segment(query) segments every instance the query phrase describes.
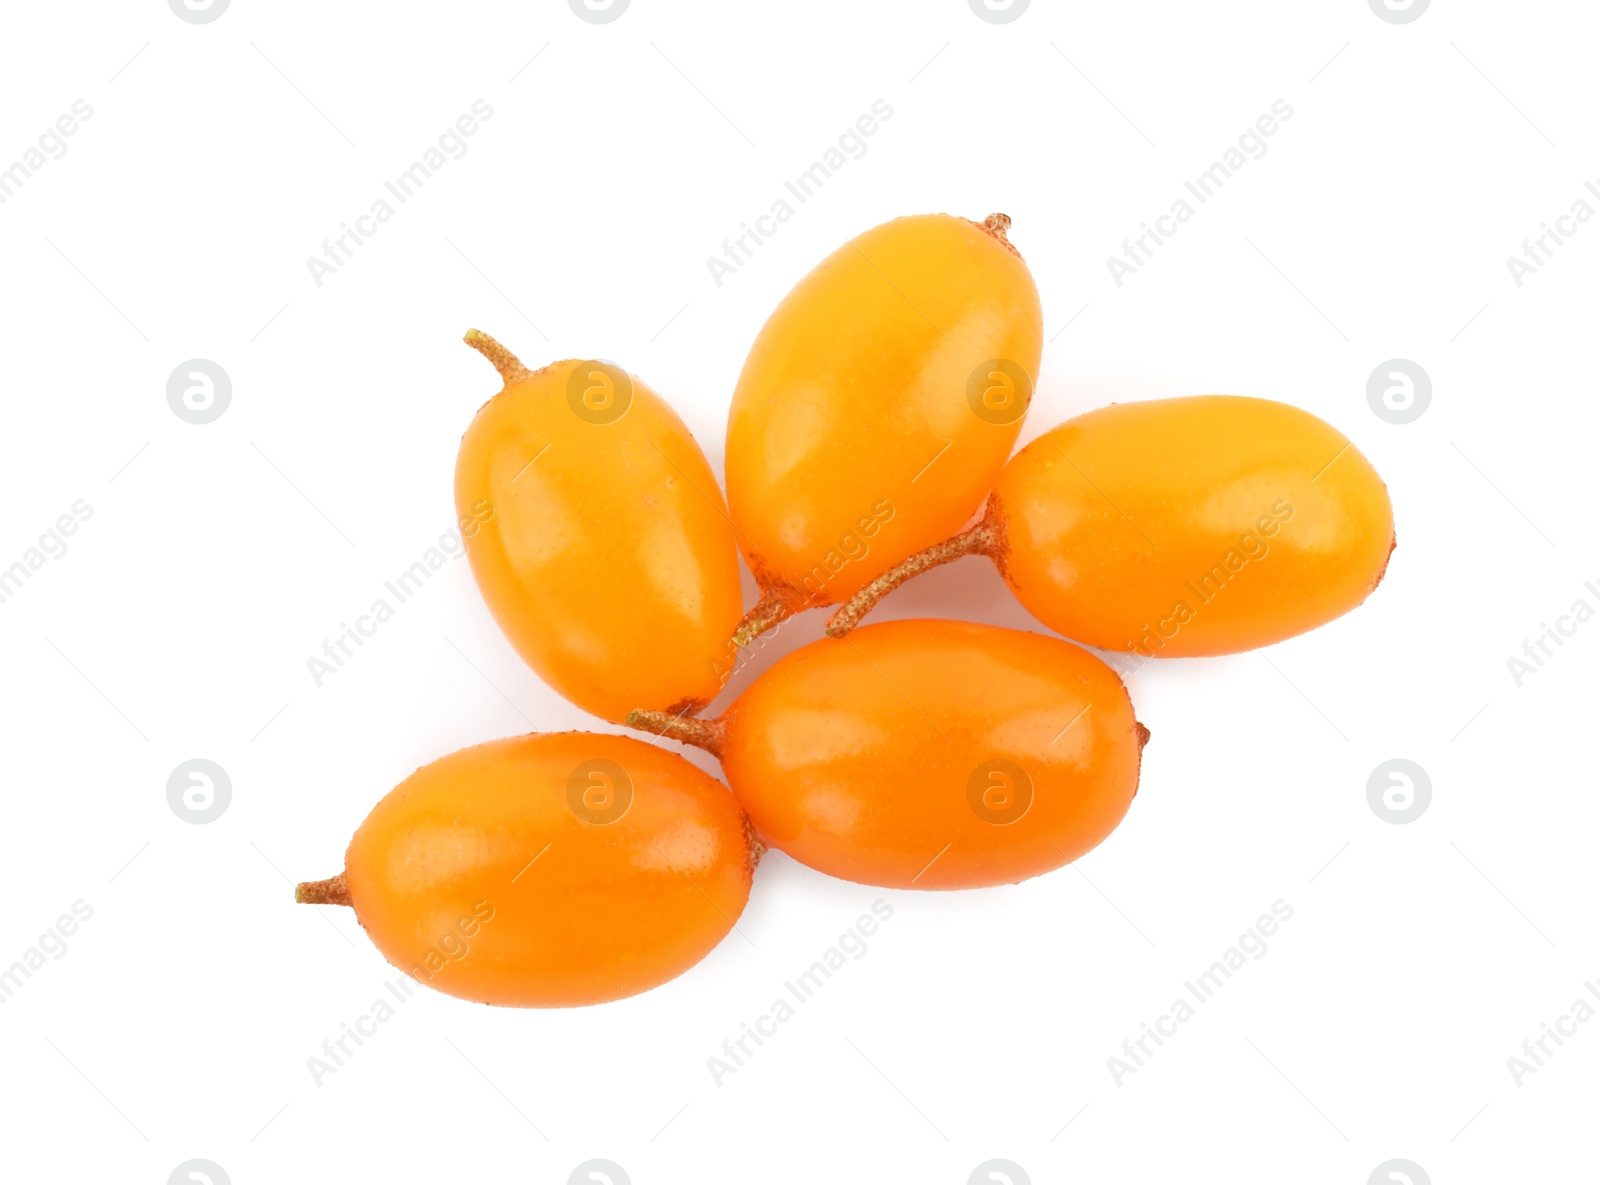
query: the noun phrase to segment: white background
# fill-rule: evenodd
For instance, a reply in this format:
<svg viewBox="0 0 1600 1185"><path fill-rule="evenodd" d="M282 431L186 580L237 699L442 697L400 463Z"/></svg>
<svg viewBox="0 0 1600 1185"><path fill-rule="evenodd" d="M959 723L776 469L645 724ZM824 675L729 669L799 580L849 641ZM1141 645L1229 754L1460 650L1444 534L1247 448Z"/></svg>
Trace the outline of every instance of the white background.
<svg viewBox="0 0 1600 1185"><path fill-rule="evenodd" d="M1005 1157L1033 1180L1363 1183L1381 1162L1406 1157L1437 1183L1592 1179L1600 1023L1589 1023L1518 1086L1505 1062L1600 977L1594 918L1596 622L1517 687L1505 661L1600 579L1594 524L1596 221L1518 288L1504 261L1598 180L1591 4L1439 0L1414 24L1386 23L1365 2L1035 3L1014 24L986 24L961 0L769 5L638 1L614 24L585 24L560 0L411 4L236 1L214 24L186 24L160 1L8 5L0 38L0 168L82 98L95 114L0 210L5 430L0 436L0 566L9 566L79 498L94 514L0 611L6 819L0 830L0 965L10 965L80 898L94 915L0 1010L7 1178L164 1183L179 1163L205 1157L244 1182L562 1181L587 1158L612 1159L635 1182L965 1182L979 1162ZM1346 431L1390 483L1400 542L1383 587L1353 615L1261 654L1147 665L1129 684L1152 738L1139 797L1122 828L1078 865L1016 887L955 894L874 891L768 857L739 930L687 976L638 999L576 1011L497 1011L421 990L339 1072L315 1085L306 1063L396 977L344 910L294 907L290 881L331 875L369 806L415 767L466 744L521 731L603 727L544 688L500 637L457 560L319 689L305 662L448 529L458 435L499 381L459 337L478 325L536 364L564 356L615 358L674 402L720 472L726 405L749 341L790 285L850 235L902 213L1006 211L1043 296L1048 346L1025 438L1108 401L1221 391L1289 400ZM895 909L870 946L720 1087L706 1062L879 897ZM1270 946L1120 1087L1105 1063L1278 898L1295 909ZM320 288L305 263L480 98L495 110L468 147ZM717 286L705 262L880 98L893 118L744 268ZM1295 115L1144 269L1117 286L1105 262L1281 98ZM894 596L878 617L945 614L1037 629L983 560L966 560ZM197 827L168 809L167 775L193 756L222 764L234 797L220 820ZM195 356L227 369L233 403L213 424L186 424L166 404L168 374ZM1421 763L1434 788L1427 814L1401 827L1368 808L1367 776L1393 756ZM1366 403L1368 374L1398 356L1432 376L1433 403L1415 423L1387 424ZM785 628L731 688L822 627L815 613Z"/></svg>

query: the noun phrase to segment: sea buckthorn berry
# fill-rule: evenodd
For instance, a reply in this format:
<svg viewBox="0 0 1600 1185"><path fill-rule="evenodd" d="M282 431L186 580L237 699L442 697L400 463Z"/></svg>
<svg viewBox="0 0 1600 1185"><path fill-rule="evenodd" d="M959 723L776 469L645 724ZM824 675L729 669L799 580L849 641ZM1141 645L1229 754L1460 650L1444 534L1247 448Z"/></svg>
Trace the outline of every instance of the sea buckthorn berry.
<svg viewBox="0 0 1600 1185"><path fill-rule="evenodd" d="M954 621L905 620L869 626L843 640L822 639L783 658L756 681L716 720L675 719L660 713L632 712L628 724L704 747L718 755L731 785L764 840L802 863L844 879L885 887L947 889L1012 883L1060 867L1098 845L1123 818L1137 789L1142 746L1148 737L1117 674L1086 651L1049 636Z"/></svg>
<svg viewBox="0 0 1600 1185"><path fill-rule="evenodd" d="M483 1003L542 1007L592 1004L625 997L664 983L696 964L731 930L745 906L761 847L738 803L724 786L676 755L628 737L575 732L521 736L466 748L419 769L381 800L354 834L340 876L297 886L297 901L349 905L383 956L415 980L448 994Z"/></svg>
<svg viewBox="0 0 1600 1185"><path fill-rule="evenodd" d="M734 638L741 645L800 609L843 601L888 568L961 527L978 510L1016 441L1037 377L1043 340L1039 296L1027 267L1004 235L1011 219L999 213L980 223L940 214L899 218L854 237L802 279L773 312L750 350L730 406L725 463L728 498L740 545L763 593Z"/></svg>
<svg viewBox="0 0 1600 1185"><path fill-rule="evenodd" d="M1147 658L1220 655L1270 645L1328 622L1361 604L1383 578L1395 540L1392 509L1385 485L1373 467L1345 436L1312 414L1283 403L1235 396L1199 396L1112 405L1069 420L1029 444L1003 470L980 525L907 560L860 593L830 620L828 634L842 638L883 595L919 572L971 553L991 556L1020 602L1046 626L1078 641Z"/></svg>
<svg viewBox="0 0 1600 1185"><path fill-rule="evenodd" d="M472 569L490 611L519 654L547 683L578 706L614 722L639 704L674 712L697 710L716 695L733 664L728 638L740 617L741 595L732 526L712 470L684 423L650 387L609 362L567 360L531 373L498 342L473 329L465 340L496 364L505 388L479 410L461 441L455 476L455 501Z"/></svg>

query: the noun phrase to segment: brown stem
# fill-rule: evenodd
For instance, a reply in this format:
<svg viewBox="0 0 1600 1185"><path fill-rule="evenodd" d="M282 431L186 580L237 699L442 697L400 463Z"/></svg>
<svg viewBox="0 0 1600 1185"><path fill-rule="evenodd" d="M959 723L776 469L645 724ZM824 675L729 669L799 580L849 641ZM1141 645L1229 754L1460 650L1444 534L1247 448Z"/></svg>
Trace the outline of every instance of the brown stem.
<svg viewBox="0 0 1600 1185"><path fill-rule="evenodd" d="M768 846L760 836L753 823L745 816L744 825L747 853L747 866L752 875L765 854L769 850Z"/></svg>
<svg viewBox="0 0 1600 1185"><path fill-rule="evenodd" d="M1021 259L1020 253L1007 237L1007 231L1012 223L1010 216L1003 213L992 213L983 222L974 224L987 233L1019 259Z"/></svg>
<svg viewBox="0 0 1600 1185"><path fill-rule="evenodd" d="M626 726L672 739L701 748L720 758L725 730L721 719L706 720L650 710L633 710L628 713L624 722Z"/></svg>
<svg viewBox="0 0 1600 1185"><path fill-rule="evenodd" d="M748 646L757 637L806 608L805 599L795 590L782 584L763 588L757 602L742 618L732 637L734 644L741 647Z"/></svg>
<svg viewBox="0 0 1600 1185"><path fill-rule="evenodd" d="M308 904L326 904L350 906L353 904L349 892L345 873L341 873L335 877L324 880L303 882L296 886L295 898L297 903Z"/></svg>
<svg viewBox="0 0 1600 1185"><path fill-rule="evenodd" d="M465 343L478 351L493 364L507 387L532 376L532 372L508 349L491 336L475 329L469 329L464 336Z"/></svg>
<svg viewBox="0 0 1600 1185"><path fill-rule="evenodd" d="M885 572L864 587L831 616L826 627L827 636L834 638L843 637L856 627L864 616L869 613L882 598L906 581L928 570L966 556L977 554L992 555L999 544L1001 531L998 521L989 513L977 526L909 557Z"/></svg>

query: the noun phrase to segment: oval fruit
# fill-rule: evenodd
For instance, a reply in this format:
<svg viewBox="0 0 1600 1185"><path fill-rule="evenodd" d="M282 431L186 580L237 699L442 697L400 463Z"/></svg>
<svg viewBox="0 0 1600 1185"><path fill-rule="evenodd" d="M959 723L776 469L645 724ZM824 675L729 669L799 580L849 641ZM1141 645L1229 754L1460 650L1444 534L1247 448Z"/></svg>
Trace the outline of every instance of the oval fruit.
<svg viewBox="0 0 1600 1185"><path fill-rule="evenodd" d="M1391 502L1381 476L1345 436L1312 414L1281 402L1232 396L1200 396L1114 405L1069 420L1032 442L1005 467L979 528L917 557L838 614L829 631L843 633L879 596L913 572L962 554L990 554L1020 602L1049 628L1092 646L1154 658L1228 654L1272 644L1322 625L1360 605L1383 577L1395 539Z"/></svg>
<svg viewBox="0 0 1600 1185"><path fill-rule="evenodd" d="M764 594L736 637L741 644L800 609L843 601L889 567L960 528L979 507L1014 445L1037 378L1042 342L1039 296L1027 267L1004 235L1011 219L994 214L983 224L941 214L899 218L855 237L806 275L772 313L748 354L730 407L725 466L729 504L746 559Z"/></svg>
<svg viewBox="0 0 1600 1185"><path fill-rule="evenodd" d="M465 748L416 771L379 802L354 834L341 877L299 885L297 901L350 905L384 958L416 980L450 995L490 1004L545 1007L591 1004L625 997L664 983L698 962L729 932L745 906L759 849L742 809L724 786L676 755L628 737L573 732L522 736Z"/></svg>
<svg viewBox="0 0 1600 1185"><path fill-rule="evenodd" d="M628 721L717 752L733 790L765 841L812 868L852 881L895 888L966 888L1015 882L1067 864L1102 841L1125 815L1137 788L1145 731L1118 676L1090 653L1057 638L982 625L938 620L903 620L866 627L842 642L824 638L783 658L755 681L717 721L677 720L636 712Z"/></svg>
<svg viewBox="0 0 1600 1185"><path fill-rule="evenodd" d="M519 654L549 685L578 706L614 722L640 704L673 712L697 710L717 694L732 664L727 638L741 616L741 594L733 531L712 470L684 423L651 388L609 363L567 360L531 373L498 343L474 329L465 339L494 362L506 382L503 390L480 409L461 440L455 475L456 506L474 576L494 617Z"/></svg>

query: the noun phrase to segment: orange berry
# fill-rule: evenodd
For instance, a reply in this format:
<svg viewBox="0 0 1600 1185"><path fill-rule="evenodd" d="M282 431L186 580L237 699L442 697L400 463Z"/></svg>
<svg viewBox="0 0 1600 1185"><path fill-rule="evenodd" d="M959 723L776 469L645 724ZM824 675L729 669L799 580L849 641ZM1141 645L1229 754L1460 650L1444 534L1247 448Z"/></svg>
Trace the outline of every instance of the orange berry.
<svg viewBox="0 0 1600 1185"><path fill-rule="evenodd" d="M969 554L989 554L1022 604L1049 628L1092 646L1150 657L1185 657L1227 654L1272 644L1324 624L1360 605L1382 580L1395 539L1392 509L1385 485L1366 458L1335 428L1297 407L1266 400L1231 396L1202 396L1112 405L1069 420L1027 445L1002 472L980 526L912 558L862 593L829 622L828 633L841 637L889 590L926 568Z"/></svg>
<svg viewBox="0 0 1600 1185"><path fill-rule="evenodd" d="M297 901L349 905L386 960L418 981L450 995L490 1004L543 1007L592 1004L629 996L670 980L698 962L729 932L745 906L759 849L740 806L724 786L676 755L628 737L574 732L520 736L466 748L419 769L381 800L355 832L341 877L299 885Z"/></svg>
<svg viewBox="0 0 1600 1185"><path fill-rule="evenodd" d="M1147 736L1116 673L1086 651L1059 639L983 625L939 620L903 620L866 627L845 640L821 639L786 656L762 675L716 720L683 720L646 712L631 713L628 723L704 747L718 755L734 792L767 842L810 867L848 880L895 888L967 888L1015 882L1063 866L1100 843L1122 819L1137 789L1141 751Z"/></svg>
<svg viewBox="0 0 1600 1185"><path fill-rule="evenodd" d="M1042 344L1042 318L1037 291L1026 265L1004 236L1011 219L998 213L982 224L943 214L903 217L856 236L804 277L770 316L747 356L730 408L725 467L729 503L745 557L764 594L734 639L741 644L798 610L845 600L884 570L962 526L978 508L1014 445L1036 381Z"/></svg>
<svg viewBox="0 0 1600 1185"><path fill-rule="evenodd" d="M716 695L733 663L728 638L741 614L741 594L733 531L713 472L685 424L651 388L609 363L567 360L531 373L491 337L472 330L465 339L494 362L506 386L480 409L462 438L455 475L455 500L470 563L485 600L507 638L539 676L574 704L612 721L639 704L670 711L697 710Z"/></svg>

